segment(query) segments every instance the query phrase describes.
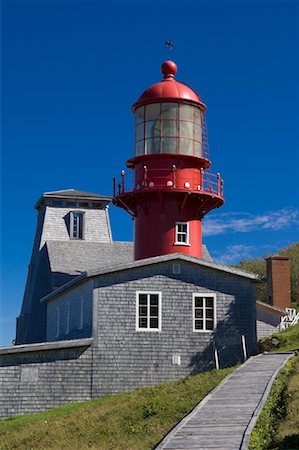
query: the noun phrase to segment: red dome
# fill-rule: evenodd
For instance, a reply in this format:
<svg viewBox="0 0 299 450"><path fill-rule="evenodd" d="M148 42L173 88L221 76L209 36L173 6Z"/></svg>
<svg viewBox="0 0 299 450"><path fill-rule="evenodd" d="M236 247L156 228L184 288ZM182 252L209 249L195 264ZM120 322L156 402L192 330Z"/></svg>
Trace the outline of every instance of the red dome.
<svg viewBox="0 0 299 450"><path fill-rule="evenodd" d="M174 80L174 76L177 68L175 63L171 61L165 61L162 65L161 69L165 79L153 85L143 92L143 93L132 107L133 111L138 107L142 105L164 101L180 101L198 106L205 110L206 108L199 96L194 90L185 83Z"/></svg>

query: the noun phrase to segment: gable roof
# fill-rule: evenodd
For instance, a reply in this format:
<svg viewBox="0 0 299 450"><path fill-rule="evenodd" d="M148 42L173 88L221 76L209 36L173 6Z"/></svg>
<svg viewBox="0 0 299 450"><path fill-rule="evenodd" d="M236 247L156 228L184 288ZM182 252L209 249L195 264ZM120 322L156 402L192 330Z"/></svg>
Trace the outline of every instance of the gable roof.
<svg viewBox="0 0 299 450"><path fill-rule="evenodd" d="M68 189L64 190L60 190L48 192L43 193L37 202L35 206L36 210L40 205L44 199L50 198L51 199L74 200L74 199L78 200L82 199L83 200L91 200L95 201L100 200L104 200L110 202L112 197L99 194L92 193L78 190L74 189Z"/></svg>
<svg viewBox="0 0 299 450"><path fill-rule="evenodd" d="M68 241L47 241L46 244L53 280L53 284L55 288L59 287L70 281L73 277L78 276L83 272L101 269L107 267L112 267L116 265L134 262L134 242L123 242L103 243L74 240ZM212 259L205 245L203 245L203 259L212 262Z"/></svg>
<svg viewBox="0 0 299 450"><path fill-rule="evenodd" d="M195 264L199 266L204 267L248 279L254 282L260 282L265 281L263 277L259 275L241 270L237 268L226 266L194 257L185 255L180 253L175 253L171 254L165 255L129 262L95 269L88 270L69 282L65 284L41 299L41 303L47 301L61 292L70 288L86 279L102 275L123 271L131 269L138 268L170 261L184 261Z"/></svg>

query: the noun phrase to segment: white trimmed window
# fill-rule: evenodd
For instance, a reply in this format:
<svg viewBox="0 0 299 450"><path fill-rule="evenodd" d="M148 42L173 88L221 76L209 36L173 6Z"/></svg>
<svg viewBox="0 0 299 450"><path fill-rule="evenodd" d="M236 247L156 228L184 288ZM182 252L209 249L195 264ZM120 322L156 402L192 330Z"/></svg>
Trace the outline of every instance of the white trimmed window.
<svg viewBox="0 0 299 450"><path fill-rule="evenodd" d="M70 214L70 237L73 239L84 239L84 213L82 212L78 212L72 211Z"/></svg>
<svg viewBox="0 0 299 450"><path fill-rule="evenodd" d="M189 226L188 222L176 222L176 226L175 231L176 234L175 239L175 244L178 245L189 245Z"/></svg>
<svg viewBox="0 0 299 450"><path fill-rule="evenodd" d="M216 294L199 294L193 293L193 331L198 332L210 332L214 330L216 321Z"/></svg>
<svg viewBox="0 0 299 450"><path fill-rule="evenodd" d="M136 292L136 331L161 331L161 292Z"/></svg>

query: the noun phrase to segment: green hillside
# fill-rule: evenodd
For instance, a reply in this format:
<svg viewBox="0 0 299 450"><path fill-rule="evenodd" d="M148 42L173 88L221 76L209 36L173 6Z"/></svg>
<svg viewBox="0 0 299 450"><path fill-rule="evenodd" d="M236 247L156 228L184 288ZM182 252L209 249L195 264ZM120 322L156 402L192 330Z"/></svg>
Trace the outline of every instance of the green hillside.
<svg viewBox="0 0 299 450"><path fill-rule="evenodd" d="M283 249L276 253L290 257L291 271L291 295L292 305L295 309L299 310L299 242ZM266 277L266 263L264 258L255 258L241 261L238 265L235 266L247 271L253 272L261 275ZM257 285L257 299L266 302L268 297L267 292L267 288L266 283L261 283Z"/></svg>
<svg viewBox="0 0 299 450"><path fill-rule="evenodd" d="M232 372L233 368L215 370L190 377L177 381L140 389L125 394L110 396L97 400L74 404L57 408L41 413L0 421L0 450L7 450L51 449L60 450L90 449L121 450L150 450L187 414L227 375Z"/></svg>
<svg viewBox="0 0 299 450"><path fill-rule="evenodd" d="M299 357L298 352L287 364L278 376L273 385L271 391L261 414L256 423L250 439L249 450L294 450L299 448ZM262 340L264 347L271 351L288 351L299 350L299 324L298 324ZM271 343L275 344L271 348Z"/></svg>

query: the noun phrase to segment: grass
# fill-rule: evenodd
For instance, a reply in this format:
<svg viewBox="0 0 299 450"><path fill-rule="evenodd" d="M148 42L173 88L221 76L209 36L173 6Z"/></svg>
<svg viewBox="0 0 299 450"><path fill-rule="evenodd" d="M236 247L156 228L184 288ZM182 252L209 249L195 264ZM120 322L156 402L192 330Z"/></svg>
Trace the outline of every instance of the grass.
<svg viewBox="0 0 299 450"><path fill-rule="evenodd" d="M299 449L299 356L297 355L288 362L273 384L271 391L261 414L259 417L251 436L249 450L294 450ZM268 338L263 339L262 343L272 351L291 351L299 349L299 323ZM271 348L271 343L274 339L275 345Z"/></svg>
<svg viewBox="0 0 299 450"><path fill-rule="evenodd" d="M287 394L286 415L278 424L273 442L272 450L292 450L299 449L299 359L298 356L294 366L294 373L290 376L287 389Z"/></svg>
<svg viewBox="0 0 299 450"><path fill-rule="evenodd" d="M299 324L287 328L280 332L264 338L259 341L259 345L260 351L269 351L273 352L277 351L282 352L299 350Z"/></svg>
<svg viewBox="0 0 299 450"><path fill-rule="evenodd" d="M233 368L229 368L200 374L177 381L135 390L129 393L106 397L99 400L89 401L52 409L42 413L23 416L5 420L0 422L0 450L16 449L20 450L41 449L91 449L144 450L154 448L170 429L188 413L227 375L232 372Z"/></svg>

